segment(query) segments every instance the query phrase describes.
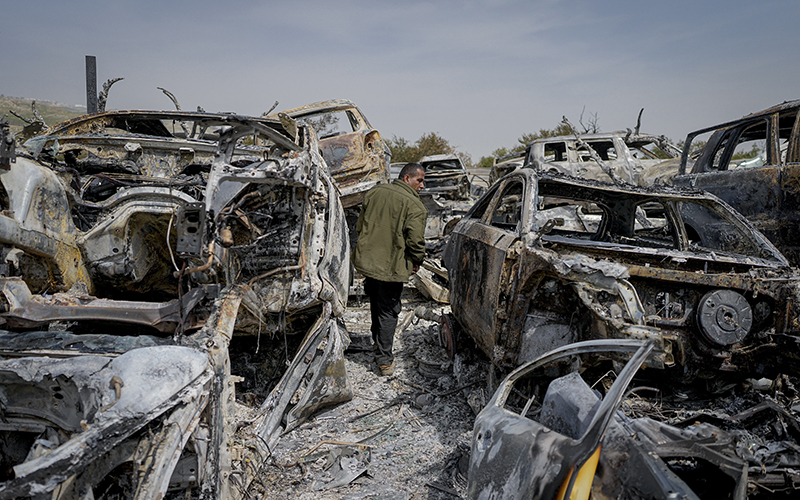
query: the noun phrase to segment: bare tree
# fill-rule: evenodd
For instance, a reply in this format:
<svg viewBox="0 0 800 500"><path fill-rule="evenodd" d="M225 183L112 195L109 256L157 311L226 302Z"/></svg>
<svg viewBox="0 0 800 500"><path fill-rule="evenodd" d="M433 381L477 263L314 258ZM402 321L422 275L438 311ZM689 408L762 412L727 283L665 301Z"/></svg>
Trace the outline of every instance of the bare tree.
<svg viewBox="0 0 800 500"><path fill-rule="evenodd" d="M585 105L582 110L580 115L579 122L582 128L584 134L589 133L596 133L600 132L599 122L598 118L597 113L590 113L586 124L583 120L585 109Z"/></svg>

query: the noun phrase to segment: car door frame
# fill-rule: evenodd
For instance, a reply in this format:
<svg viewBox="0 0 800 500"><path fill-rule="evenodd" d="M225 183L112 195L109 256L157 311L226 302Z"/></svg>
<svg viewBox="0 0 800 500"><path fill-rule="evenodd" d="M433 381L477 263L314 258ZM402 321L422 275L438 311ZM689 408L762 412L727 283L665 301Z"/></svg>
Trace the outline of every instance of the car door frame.
<svg viewBox="0 0 800 500"><path fill-rule="evenodd" d="M471 335L485 352L494 352L507 311L507 306L500 297L511 281L509 274L518 257L511 249L531 227L532 213L530 206L536 184L531 180L532 172L523 170L514 172L497 183L487 196L491 197L480 217L471 217L469 212L456 227L451 235L451 244L458 253L453 256L452 251L445 257L450 278L451 306L453 313L461 325L472 330ZM491 225L491 218L509 187L518 183L522 183L521 214L514 230ZM476 209L480 206L478 201Z"/></svg>

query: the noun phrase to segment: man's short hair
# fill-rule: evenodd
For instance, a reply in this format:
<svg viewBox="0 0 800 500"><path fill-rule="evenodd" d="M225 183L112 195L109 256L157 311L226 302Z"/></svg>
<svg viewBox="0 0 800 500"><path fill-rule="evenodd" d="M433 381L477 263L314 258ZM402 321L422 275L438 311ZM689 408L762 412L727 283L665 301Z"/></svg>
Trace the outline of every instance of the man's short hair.
<svg viewBox="0 0 800 500"><path fill-rule="evenodd" d="M424 172L424 167L418 163L412 162L406 164L401 170L399 174L398 179L403 180L406 175L413 177L420 171Z"/></svg>

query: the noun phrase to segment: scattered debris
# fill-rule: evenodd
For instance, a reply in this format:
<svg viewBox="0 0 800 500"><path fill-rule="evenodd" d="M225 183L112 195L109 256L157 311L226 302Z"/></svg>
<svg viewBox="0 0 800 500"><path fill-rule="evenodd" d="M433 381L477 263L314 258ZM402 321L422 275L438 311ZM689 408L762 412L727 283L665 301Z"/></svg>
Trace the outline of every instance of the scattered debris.
<svg viewBox="0 0 800 500"><path fill-rule="evenodd" d="M441 303L449 303L449 291L447 285L447 271L439 264L436 261L426 258L417 273L413 274L410 279L411 284L426 298Z"/></svg>
<svg viewBox="0 0 800 500"><path fill-rule="evenodd" d="M254 497L329 500L344 498L382 498L399 499L424 498L453 500L453 492L466 499L466 467L470 432L475 415L464 399L469 390L484 384L487 361L468 351L459 352L461 368L450 362L451 368L438 378L429 378L420 373L417 361L420 352L448 361L442 347L438 346L438 323L418 318L415 323L395 337L396 372L392 377L380 377L371 352L351 352L346 358L347 370L353 387L354 399L317 414L281 438L259 471L265 483L254 482L249 493ZM369 330L368 304L351 299L345 318L346 326L355 339ZM340 448L334 453L347 458L341 470L349 472L347 480L362 468L367 470L348 483L325 489L333 480L340 457L331 458L331 451ZM410 287L406 287L403 298L404 308L412 311L429 305ZM247 433L239 433L236 441L248 442Z"/></svg>

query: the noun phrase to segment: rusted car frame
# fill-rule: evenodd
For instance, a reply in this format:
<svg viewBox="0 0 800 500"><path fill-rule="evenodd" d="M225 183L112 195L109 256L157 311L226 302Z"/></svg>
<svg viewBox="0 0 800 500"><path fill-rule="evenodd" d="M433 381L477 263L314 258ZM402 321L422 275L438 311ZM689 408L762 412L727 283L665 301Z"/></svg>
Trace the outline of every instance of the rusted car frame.
<svg viewBox="0 0 800 500"><path fill-rule="evenodd" d="M449 275L451 308L454 318L498 367L514 367L558 346L593 338L646 338L656 340L656 362L685 378L707 370L735 371L738 367L730 361L734 353L772 345L777 337L786 336L790 345L798 330L798 276L778 250L744 218L714 196L695 191L625 187L520 169L501 179L453 229L443 259ZM796 369L796 362L783 358L764 363L760 369L773 369Z"/></svg>
<svg viewBox="0 0 800 500"><path fill-rule="evenodd" d="M378 130L372 127L366 117L352 101L345 99L336 99L309 104L271 115L277 117L284 115L315 128L319 138L319 147L328 165L330 172L340 191L342 204L346 209L359 204L366 192L377 184L388 181L391 153Z"/></svg>
<svg viewBox="0 0 800 500"><path fill-rule="evenodd" d="M0 482L0 497L109 498L241 498L256 471L243 466L267 455L235 453L233 442L236 375L231 374L229 348L245 335L265 335L274 341L292 334L303 339L290 367L264 403L259 418L250 424L260 440L255 449L265 454L283 429L292 428L321 406L345 400L351 395L342 357L349 337L339 325L347 295L349 247L344 212L311 128L285 121L203 113L114 111L81 117L53 128L30 141L0 173L3 209L0 219L2 264L0 370L5 445L0 454L5 467Z"/></svg>
<svg viewBox="0 0 800 500"><path fill-rule="evenodd" d="M739 119L692 132L687 136L678 172L672 182L679 186L689 186L711 192L726 201L744 215L784 253L794 266L800 265L800 176L800 100L794 100L751 114ZM705 145L693 156L689 153L696 150L695 144L707 138Z"/></svg>

